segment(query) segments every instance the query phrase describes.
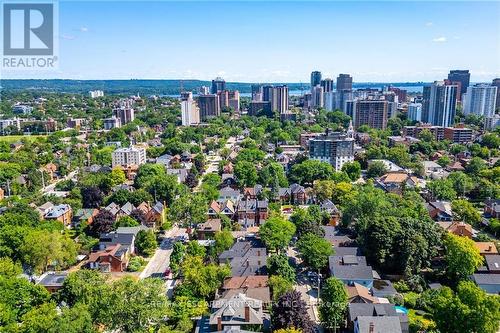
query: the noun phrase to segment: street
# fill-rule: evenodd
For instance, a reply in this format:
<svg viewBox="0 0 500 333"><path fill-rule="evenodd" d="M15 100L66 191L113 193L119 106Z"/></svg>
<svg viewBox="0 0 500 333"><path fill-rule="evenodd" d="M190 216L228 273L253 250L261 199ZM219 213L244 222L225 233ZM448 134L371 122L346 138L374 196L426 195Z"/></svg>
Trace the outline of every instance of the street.
<svg viewBox="0 0 500 333"><path fill-rule="evenodd" d="M163 277L163 275L170 263L170 256L172 252L172 247L176 237L181 235L186 232L186 228L179 228L175 226L170 230L168 230L162 243L139 276L142 279L150 277Z"/></svg>

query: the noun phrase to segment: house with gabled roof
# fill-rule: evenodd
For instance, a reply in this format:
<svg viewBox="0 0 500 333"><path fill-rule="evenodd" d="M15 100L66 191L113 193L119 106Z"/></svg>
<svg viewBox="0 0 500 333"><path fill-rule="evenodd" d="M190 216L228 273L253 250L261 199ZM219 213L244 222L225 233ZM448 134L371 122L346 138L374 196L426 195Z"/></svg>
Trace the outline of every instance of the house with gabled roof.
<svg viewBox="0 0 500 333"><path fill-rule="evenodd" d="M210 316L209 323L213 331L222 331L230 327L248 327L254 328L258 327L262 330L269 327L270 316L263 311L263 305L261 301L249 297L243 294L236 294L228 298L221 298L212 302L212 312Z"/></svg>
<svg viewBox="0 0 500 333"><path fill-rule="evenodd" d="M47 220L56 220L60 222L65 226L70 226L72 221L73 213L71 206L67 204L61 204L51 208L45 215L44 218Z"/></svg>

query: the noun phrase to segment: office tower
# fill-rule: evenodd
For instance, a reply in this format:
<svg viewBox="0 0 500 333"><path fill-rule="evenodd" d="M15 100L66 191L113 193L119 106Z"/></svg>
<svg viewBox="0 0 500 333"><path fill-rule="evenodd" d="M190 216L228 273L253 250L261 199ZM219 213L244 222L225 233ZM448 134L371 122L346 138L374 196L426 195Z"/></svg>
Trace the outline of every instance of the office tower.
<svg viewBox="0 0 500 333"><path fill-rule="evenodd" d="M212 80L211 89L211 94L216 94L221 91L226 90L226 84L225 80L220 77L215 78L217 79Z"/></svg>
<svg viewBox="0 0 500 333"><path fill-rule="evenodd" d="M325 134L315 137L309 138L309 155L311 159L318 160L329 163L338 171L340 171L345 163L354 161L354 139L349 137L345 133L335 132L330 132L328 129Z"/></svg>
<svg viewBox="0 0 500 333"><path fill-rule="evenodd" d="M191 94L191 97L186 99L186 100L181 101L181 111L182 125L184 126L188 126L195 125L200 123L200 111L196 103L193 99Z"/></svg>
<svg viewBox="0 0 500 333"><path fill-rule="evenodd" d="M104 119L103 122L104 128L105 130L109 130L114 128L118 128L121 127L121 123L120 118L113 116L114 117Z"/></svg>
<svg viewBox="0 0 500 333"><path fill-rule="evenodd" d="M416 121L420 122L422 119L422 104L420 103L410 103L408 106L408 119L412 121Z"/></svg>
<svg viewBox="0 0 500 333"><path fill-rule="evenodd" d="M333 91L329 91L331 92L325 92L324 95L324 107L327 111L331 111L335 110L336 100L337 93Z"/></svg>
<svg viewBox="0 0 500 333"><path fill-rule="evenodd" d="M183 101L191 100L193 99L193 95L192 92L188 91L185 91L180 93L180 100Z"/></svg>
<svg viewBox="0 0 500 333"><path fill-rule="evenodd" d="M146 149L143 147L130 147L128 148L119 148L112 152L112 167L120 166L125 167L134 165L139 166L146 163Z"/></svg>
<svg viewBox="0 0 500 333"><path fill-rule="evenodd" d="M240 110L240 96L239 91L235 90L237 91L229 91L228 94L228 99L229 107L233 109L234 111L239 112Z"/></svg>
<svg viewBox="0 0 500 333"><path fill-rule="evenodd" d="M384 100L361 100L355 102L353 111L354 117L354 125L356 129L363 125L367 125L372 128L381 129L385 129L387 125L388 113L388 102Z"/></svg>
<svg viewBox="0 0 500 333"><path fill-rule="evenodd" d="M206 95L210 94L210 88L206 86L201 86L199 90L199 94L202 95Z"/></svg>
<svg viewBox="0 0 500 333"><path fill-rule="evenodd" d="M467 92L464 96L464 106L463 110L466 115L471 114L475 114L480 116L489 117L493 116L495 114L497 91L497 87L491 85L483 84L479 84L468 87Z"/></svg>
<svg viewBox="0 0 500 333"><path fill-rule="evenodd" d="M200 95L198 98L198 106L200 110L200 119L202 122L210 119L216 117L220 116L220 108L219 99L218 95L214 94L210 94L206 95Z"/></svg>
<svg viewBox="0 0 500 333"><path fill-rule="evenodd" d="M124 125L133 121L134 121L135 117L135 112L133 108L125 107L119 107L121 108L114 109L114 115L115 117L120 119L121 125Z"/></svg>
<svg viewBox="0 0 500 333"><path fill-rule="evenodd" d="M453 82L460 82L460 94L462 94L466 93L468 87L470 82L470 75L469 70L450 70L450 71L448 75L448 79L453 85Z"/></svg>
<svg viewBox="0 0 500 333"><path fill-rule="evenodd" d="M348 74L339 74L338 78L337 76L336 86L336 90L337 92L346 91L351 91L352 89L352 77Z"/></svg>
<svg viewBox="0 0 500 333"><path fill-rule="evenodd" d="M402 103L406 102L407 96L407 92L406 90L394 87L390 87L387 89L391 92L395 93L395 94L398 98L398 102L401 103Z"/></svg>
<svg viewBox="0 0 500 333"><path fill-rule="evenodd" d="M280 86L263 86L263 101L270 102L271 109L273 112L276 111L280 113L283 113L288 110L288 101L289 93L288 88L285 84Z"/></svg>
<svg viewBox="0 0 500 333"><path fill-rule="evenodd" d="M251 101L250 104L249 111L249 115L251 116L255 116L264 115L270 117L272 116L272 112L270 102L266 101Z"/></svg>
<svg viewBox="0 0 500 333"><path fill-rule="evenodd" d="M252 97L252 101L262 101L262 85L252 85L251 87Z"/></svg>
<svg viewBox="0 0 500 333"><path fill-rule="evenodd" d="M312 72L311 73L311 89L316 86L319 85L320 85L321 81L322 75L320 71L314 71Z"/></svg>
<svg viewBox="0 0 500 333"><path fill-rule="evenodd" d="M500 107L500 78L494 78L492 82L492 86L498 87L497 88L496 105L496 107Z"/></svg>
<svg viewBox="0 0 500 333"><path fill-rule="evenodd" d="M456 95L458 91L458 85L447 85L442 81L437 81L429 86L425 86L423 92L422 121L434 125L446 127L451 126L454 122L456 107Z"/></svg>
<svg viewBox="0 0 500 333"><path fill-rule="evenodd" d="M324 94L325 93L333 91L333 80L330 78L324 78L326 79L322 80L321 79L320 86L323 87Z"/></svg>
<svg viewBox="0 0 500 333"><path fill-rule="evenodd" d="M311 88L312 106L314 108L322 108L324 105L324 93L323 87L322 87L318 85Z"/></svg>

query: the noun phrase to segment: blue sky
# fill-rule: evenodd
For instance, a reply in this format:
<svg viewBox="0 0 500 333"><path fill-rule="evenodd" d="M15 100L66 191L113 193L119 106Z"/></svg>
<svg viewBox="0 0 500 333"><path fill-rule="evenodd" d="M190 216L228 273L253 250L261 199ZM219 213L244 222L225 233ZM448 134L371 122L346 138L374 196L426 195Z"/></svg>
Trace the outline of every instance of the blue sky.
<svg viewBox="0 0 500 333"><path fill-rule="evenodd" d="M59 70L51 73L20 73L24 78L118 79L140 78L163 79L210 79L219 75L230 81L263 82L308 82L311 70L320 70L327 76L335 77L340 73L351 73L357 82L373 81L377 82L428 81L442 79L450 69L471 69L473 82L487 81L500 76L500 2L439 2L423 1L361 2L357 1L289 2L278 1L236 2L186 2L92 1L84 2L60 1L59 6ZM16 77L17 73L4 73L3 77Z"/></svg>

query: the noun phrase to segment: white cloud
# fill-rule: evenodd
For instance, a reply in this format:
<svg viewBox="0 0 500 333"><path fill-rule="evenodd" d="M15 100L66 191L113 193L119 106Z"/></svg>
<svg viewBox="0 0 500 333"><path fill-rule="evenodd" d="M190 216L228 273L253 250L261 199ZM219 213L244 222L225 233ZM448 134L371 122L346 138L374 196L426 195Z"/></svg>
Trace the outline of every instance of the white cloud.
<svg viewBox="0 0 500 333"><path fill-rule="evenodd" d="M447 38L443 36L442 36L440 37L439 37L432 39L432 41L438 43L442 43L447 41Z"/></svg>
<svg viewBox="0 0 500 333"><path fill-rule="evenodd" d="M433 26L433 22L427 22L426 21L425 26L429 27Z"/></svg>
<svg viewBox="0 0 500 333"><path fill-rule="evenodd" d="M88 32L89 31L88 27L83 26L81 27L80 28L80 32Z"/></svg>

